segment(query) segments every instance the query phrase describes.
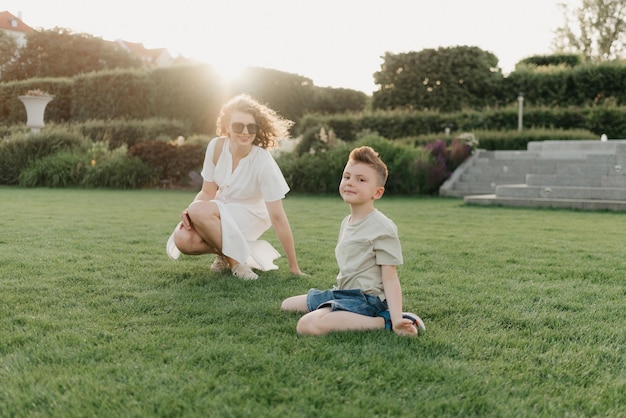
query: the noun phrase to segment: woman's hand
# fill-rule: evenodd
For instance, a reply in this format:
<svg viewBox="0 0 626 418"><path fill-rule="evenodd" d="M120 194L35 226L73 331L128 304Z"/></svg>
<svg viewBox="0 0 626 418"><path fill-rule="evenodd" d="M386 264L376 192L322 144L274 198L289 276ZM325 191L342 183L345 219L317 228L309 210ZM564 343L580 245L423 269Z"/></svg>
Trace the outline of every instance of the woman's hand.
<svg viewBox="0 0 626 418"><path fill-rule="evenodd" d="M193 230L192 229L192 224L191 220L189 216L189 208L194 202L199 201L209 201L215 198L218 186L215 182L210 182L204 181L202 187L201 191L197 194L194 200L190 203L189 207L182 211L180 218L182 222L182 227L189 231Z"/></svg>
<svg viewBox="0 0 626 418"><path fill-rule="evenodd" d="M182 227L189 231L190 229L191 231L191 220L188 213L188 209L185 209L181 214Z"/></svg>

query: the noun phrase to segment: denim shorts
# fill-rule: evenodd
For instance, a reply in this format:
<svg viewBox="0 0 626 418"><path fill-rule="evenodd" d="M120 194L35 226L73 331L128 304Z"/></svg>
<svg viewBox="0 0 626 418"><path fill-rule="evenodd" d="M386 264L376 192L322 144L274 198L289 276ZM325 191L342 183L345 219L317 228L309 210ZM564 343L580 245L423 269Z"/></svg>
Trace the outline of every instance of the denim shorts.
<svg viewBox="0 0 626 418"><path fill-rule="evenodd" d="M388 309L387 302L375 296L364 294L360 289L336 290L328 290L310 289L307 295L307 307L310 312L325 307L330 307L332 311L347 311L363 315L375 317L380 312Z"/></svg>

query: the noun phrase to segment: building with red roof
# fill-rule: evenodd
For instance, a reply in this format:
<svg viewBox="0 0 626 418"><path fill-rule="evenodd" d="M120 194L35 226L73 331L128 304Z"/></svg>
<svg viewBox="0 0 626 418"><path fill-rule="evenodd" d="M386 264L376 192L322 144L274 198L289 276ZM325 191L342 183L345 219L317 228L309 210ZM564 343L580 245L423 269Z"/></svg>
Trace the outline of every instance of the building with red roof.
<svg viewBox="0 0 626 418"><path fill-rule="evenodd" d="M171 66L174 62L174 58L170 54L165 48L159 48L151 49L145 48L143 44L139 43L130 42L119 39L115 41L116 45L121 48L140 59L144 67L148 68L163 67Z"/></svg>
<svg viewBox="0 0 626 418"><path fill-rule="evenodd" d="M15 38L17 42L19 47L23 47L26 43L26 34L33 31L35 30L23 22L21 18L21 13L18 13L18 17L14 16L14 15L7 11L2 11L0 14L0 30Z"/></svg>
<svg viewBox="0 0 626 418"><path fill-rule="evenodd" d="M141 43L137 43L120 40L116 41L107 41L117 47L125 50L139 59L145 68L165 67L185 63L190 63L190 61L183 57L173 58L165 48L147 49ZM20 12L17 17L7 11L2 11L0 14L0 30L1 30L17 39L18 47L24 47L26 44L26 34L35 30L22 21Z"/></svg>

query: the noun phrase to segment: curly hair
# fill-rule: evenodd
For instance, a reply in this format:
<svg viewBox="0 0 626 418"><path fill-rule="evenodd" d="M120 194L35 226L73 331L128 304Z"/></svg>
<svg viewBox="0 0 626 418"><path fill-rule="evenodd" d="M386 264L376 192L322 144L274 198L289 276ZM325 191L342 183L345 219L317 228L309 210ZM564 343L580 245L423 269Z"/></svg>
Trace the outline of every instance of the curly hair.
<svg viewBox="0 0 626 418"><path fill-rule="evenodd" d="M294 122L284 118L272 109L260 103L247 94L241 94L232 98L222 107L217 120L216 134L220 136L228 136L228 125L232 114L237 111L251 114L259 128L253 143L265 149L273 147L278 145L278 140L289 138L289 129L293 126Z"/></svg>

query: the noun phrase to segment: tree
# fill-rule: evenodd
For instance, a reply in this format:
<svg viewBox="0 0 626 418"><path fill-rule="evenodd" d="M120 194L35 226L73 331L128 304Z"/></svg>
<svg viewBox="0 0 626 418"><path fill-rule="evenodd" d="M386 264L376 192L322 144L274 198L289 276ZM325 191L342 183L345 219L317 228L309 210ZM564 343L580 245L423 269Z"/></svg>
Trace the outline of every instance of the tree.
<svg viewBox="0 0 626 418"><path fill-rule="evenodd" d="M247 67L238 77L229 83L228 90L230 95L246 93L266 103L286 118L296 121L306 112L308 105L313 101L313 80L300 75L262 67Z"/></svg>
<svg viewBox="0 0 626 418"><path fill-rule="evenodd" d="M12 36L0 30L0 80L1 80L5 70L12 62L16 59L18 51L18 45L16 39Z"/></svg>
<svg viewBox="0 0 626 418"><path fill-rule="evenodd" d="M503 75L497 66L498 60L495 55L476 47L458 46L438 49L426 49L421 51L397 54L386 53L380 71L374 74L375 83L380 85L380 90L373 93L373 107L381 109L406 108L446 111L456 111L465 108L480 108L497 103L498 91Z"/></svg>
<svg viewBox="0 0 626 418"><path fill-rule="evenodd" d="M566 24L556 30L553 46L557 52L567 52L580 53L589 61L599 62L615 60L622 56L626 39L626 0L582 0L582 5L575 10L570 10L566 4L560 3Z"/></svg>
<svg viewBox="0 0 626 418"><path fill-rule="evenodd" d="M18 58L8 65L3 75L3 81L26 79L36 77L65 77L87 72L118 68L141 67L139 60L131 56L128 52L117 47L111 43L87 34L75 34L64 28L55 28L50 30L34 31L26 35L27 45L19 49Z"/></svg>

